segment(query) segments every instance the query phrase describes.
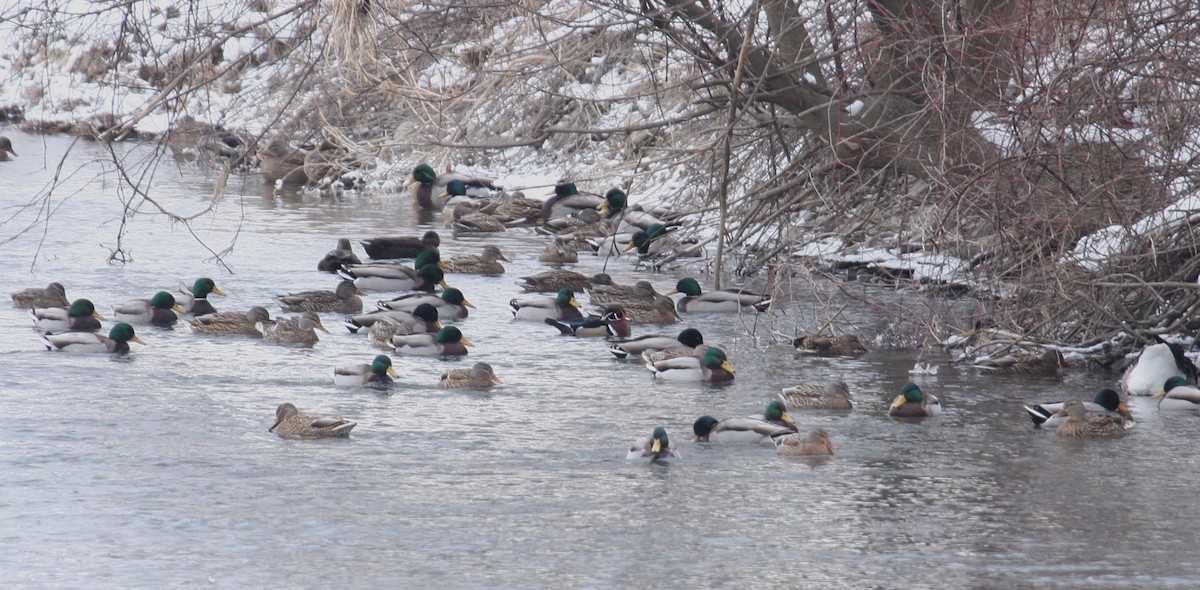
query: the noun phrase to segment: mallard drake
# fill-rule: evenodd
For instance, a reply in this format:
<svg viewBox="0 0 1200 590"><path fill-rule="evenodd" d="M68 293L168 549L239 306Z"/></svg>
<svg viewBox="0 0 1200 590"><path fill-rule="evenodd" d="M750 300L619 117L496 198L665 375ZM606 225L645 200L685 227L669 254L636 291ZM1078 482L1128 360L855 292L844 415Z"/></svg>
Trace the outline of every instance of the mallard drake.
<svg viewBox="0 0 1200 590"><path fill-rule="evenodd" d="M682 293L686 296L677 302L677 310L681 313L727 312L739 312L764 311L769 307L771 300L768 296L741 290L727 290L702 292L699 283L693 278L687 277L678 281L675 288L665 295L669 296L678 293Z"/></svg>
<svg viewBox="0 0 1200 590"><path fill-rule="evenodd" d="M56 307L31 309L30 313L36 328L41 331L46 332L78 331L85 332L95 332L101 328L100 320L107 319L96 311L93 303L87 299L76 299L68 308Z"/></svg>
<svg viewBox="0 0 1200 590"><path fill-rule="evenodd" d="M488 363L478 362L468 369L464 368L454 369L442 374L439 381L439 388L444 389L467 388L489 388L496 384L501 384L502 380L494 373L493 369Z"/></svg>
<svg viewBox="0 0 1200 590"><path fill-rule="evenodd" d="M636 303L649 304L659 295L651 282L644 280L639 280L633 285L621 285L611 284L611 278L609 284L596 284L587 290L590 302L597 305L624 305L628 303ZM593 283L602 275L598 275L593 279Z"/></svg>
<svg viewBox="0 0 1200 590"><path fill-rule="evenodd" d="M426 231L421 238L402 236L393 236L377 237L366 240L360 242L363 246L368 256L373 259L387 259L414 258L424 251L438 251L440 244L440 235L435 231Z"/></svg>
<svg viewBox="0 0 1200 590"><path fill-rule="evenodd" d="M545 323L558 329L562 335L607 337L611 336L625 338L631 335L629 319L621 307L608 307L602 316L591 316L572 320L560 321L549 318L544 319Z"/></svg>
<svg viewBox="0 0 1200 590"><path fill-rule="evenodd" d="M473 304L466 300L462 292L455 288L447 288L440 296L424 293L412 293L399 296L390 300L382 300L377 302L377 307L382 310L396 310L413 311L421 304L428 303L436 307L440 317L450 319L465 319L468 315L468 308L476 308Z"/></svg>
<svg viewBox="0 0 1200 590"><path fill-rule="evenodd" d="M792 344L798 352L822 356L856 356L869 351L856 335L827 336L817 334L810 334L794 339Z"/></svg>
<svg viewBox="0 0 1200 590"><path fill-rule="evenodd" d="M293 344L310 345L315 344L319 339L315 331L319 330L328 334L328 330L323 326L317 313L312 311L305 311L301 315L279 320L273 322L261 321L256 324L256 328L262 335L264 341L275 344Z"/></svg>
<svg viewBox="0 0 1200 590"><path fill-rule="evenodd" d="M1132 414L1130 410L1122 401L1120 395L1111 389L1106 388L1097 393L1093 401L1084 403L1085 409L1091 412L1113 412L1132 422ZM1053 416L1063 409L1065 402L1046 402L1023 407L1029 415L1035 426L1043 426L1047 428L1055 428L1065 421L1065 416L1054 420Z"/></svg>
<svg viewBox="0 0 1200 590"><path fill-rule="evenodd" d="M1200 389L1193 385L1188 384L1185 378L1180 376L1174 376L1166 380L1162 389L1152 396L1159 399L1158 410L1193 410L1200 409Z"/></svg>
<svg viewBox="0 0 1200 590"><path fill-rule="evenodd" d="M440 195L449 183L456 180L464 183L468 190L473 189L483 189L489 192L498 189L493 180L489 178L458 173L449 170L439 176L429 164L420 164L414 168L408 185L415 185L412 190L414 198L416 204L425 209L441 209L445 202L435 202L434 196L436 192Z"/></svg>
<svg viewBox="0 0 1200 590"><path fill-rule="evenodd" d="M575 183L571 182L559 182L555 187L553 196L544 201L541 209L543 220L564 217L589 209L593 210L599 208L605 199L601 196L589 193L580 193Z"/></svg>
<svg viewBox="0 0 1200 590"><path fill-rule="evenodd" d="M580 305L571 290L565 288L559 290L555 298L515 298L509 301L509 308L516 319L542 321L547 318L561 321L581 318Z"/></svg>
<svg viewBox="0 0 1200 590"><path fill-rule="evenodd" d="M1039 355L1029 355L1013 354L992 358L977 359L974 366L988 372L1003 372L1019 374L1057 374L1071 367L1058 349L1048 349Z"/></svg>
<svg viewBox="0 0 1200 590"><path fill-rule="evenodd" d="M46 288L30 288L12 293L12 304L14 308L33 308L68 307L70 302L66 297L64 285L57 282L51 282Z"/></svg>
<svg viewBox="0 0 1200 590"><path fill-rule="evenodd" d="M728 361L724 352L717 348L708 348L703 357L690 356L680 357L646 363L646 367L659 379L674 381L712 382L730 381L734 379L734 370Z"/></svg>
<svg viewBox="0 0 1200 590"><path fill-rule="evenodd" d="M407 333L420 333L435 332L441 328L439 312L435 305L428 303L420 303L411 312L402 310L379 310L367 313L349 316L344 320L344 324L351 333L355 333L364 328L370 328L380 321L389 322L398 326L405 326Z"/></svg>
<svg viewBox="0 0 1200 590"><path fill-rule="evenodd" d="M408 266L383 264L346 266L338 271L339 276L351 281L358 289L380 291L416 291L433 292L438 285L448 289L443 271L437 264L425 264L415 269Z"/></svg>
<svg viewBox="0 0 1200 590"><path fill-rule="evenodd" d="M700 442L729 443L764 443L775 437L797 432L793 424L781 424L765 420L762 415L724 419L719 421L708 415L699 417L693 424L693 441Z"/></svg>
<svg viewBox="0 0 1200 590"><path fill-rule="evenodd" d="M16 156L17 154L14 150L10 139L4 136L0 136L0 161L8 161L10 156Z"/></svg>
<svg viewBox="0 0 1200 590"><path fill-rule="evenodd" d="M1196 369L1194 364L1184 355L1181 347L1177 344L1159 343L1145 347L1136 362L1127 369L1121 380L1122 393L1131 396L1149 396L1161 390L1162 386L1170 377L1180 376L1191 382L1195 381Z"/></svg>
<svg viewBox="0 0 1200 590"><path fill-rule="evenodd" d="M356 313L362 312L363 304L361 297L362 293L351 280L342 280L337 286L335 291L321 290L298 292L275 296L276 301L285 312L302 312L306 311L323 312Z"/></svg>
<svg viewBox="0 0 1200 590"><path fill-rule="evenodd" d="M290 403L284 403L277 407L275 423L267 430L285 438L343 438L347 437L356 424L341 417L304 415L300 413L296 406Z"/></svg>
<svg viewBox="0 0 1200 590"><path fill-rule="evenodd" d="M496 245L488 245L483 248L481 255L477 256L466 255L462 256L457 256L443 262L443 267L446 272L465 274L500 275L506 271L499 261L511 262Z"/></svg>
<svg viewBox="0 0 1200 590"><path fill-rule="evenodd" d="M393 377L399 377L392 365L392 361L389 356L380 354L375 356L371 364L366 363L347 366L335 367L333 371L334 375L334 382L335 386L352 387L361 387L384 388L390 387L393 383Z"/></svg>
<svg viewBox="0 0 1200 590"><path fill-rule="evenodd" d="M833 379L824 385L804 384L782 389L779 397L791 408L853 410L854 403L847 384L842 379Z"/></svg>
<svg viewBox="0 0 1200 590"><path fill-rule="evenodd" d="M912 383L908 383L903 387L901 392L895 399L889 409L888 415L894 417L924 417L935 416L941 412L941 404L937 397L923 392L918 386Z"/></svg>
<svg viewBox="0 0 1200 590"><path fill-rule="evenodd" d="M266 184L273 185L280 182L285 185L300 186L307 184L308 178L304 170L304 159L307 151L292 147L284 140L276 138L270 141L258 151L258 155L260 171Z"/></svg>
<svg viewBox="0 0 1200 590"><path fill-rule="evenodd" d="M361 264L361 260L354 254L349 240L345 238L338 239L336 248L326 253L318 264L317 269L321 271L334 273L344 265L356 265Z"/></svg>
<svg viewBox="0 0 1200 590"><path fill-rule="evenodd" d="M1055 414L1052 418L1065 418L1065 421L1055 428L1055 433L1060 436L1071 437L1117 437L1124 436L1126 429L1125 421L1119 416L1105 412L1101 413L1088 412L1081 400L1071 400L1066 402L1061 410Z"/></svg>
<svg viewBox="0 0 1200 590"><path fill-rule="evenodd" d="M660 350L654 351L648 350L639 355L643 362L652 364L658 362L677 358L692 357L703 359L708 352L713 347L702 342L691 349L681 348Z"/></svg>
<svg viewBox="0 0 1200 590"><path fill-rule="evenodd" d="M152 297L148 299L137 299L113 306L114 320L135 325L171 326L178 321L178 314L183 314L184 310L177 303L174 297L166 291L159 291Z"/></svg>
<svg viewBox="0 0 1200 590"><path fill-rule="evenodd" d="M772 400L766 407L762 414L753 415L752 418L760 419L777 426L789 428L796 432L796 425L794 420L788 412L788 408L784 402L780 400Z"/></svg>
<svg viewBox="0 0 1200 590"><path fill-rule="evenodd" d="M217 287L211 278L204 277L196 280L190 288L184 283L180 283L179 290L182 296L178 298L178 302L187 314L194 316L217 313L215 307L211 305L207 298L210 294L223 296L227 295Z"/></svg>
<svg viewBox="0 0 1200 590"><path fill-rule="evenodd" d="M129 342L135 342L143 345L146 343L136 336L133 327L126 323L116 323L106 337L102 335L89 332L73 332L51 333L42 335L42 341L48 350L59 350L68 352L125 354L130 351Z"/></svg>
<svg viewBox="0 0 1200 590"><path fill-rule="evenodd" d="M619 232L632 232L636 230L649 230L652 226L657 225L665 227L667 223L651 214L628 207L628 196L624 191L614 188L606 192L603 202L597 208L604 217L615 222L615 229Z"/></svg>
<svg viewBox="0 0 1200 590"><path fill-rule="evenodd" d="M639 439L633 443L626 456L626 460L639 459L647 459L651 462L665 460L671 458L679 458L680 454L670 447L668 435L663 427L656 427L650 436Z"/></svg>
<svg viewBox="0 0 1200 590"><path fill-rule="evenodd" d="M569 242L556 235L542 252L538 255L538 261L543 263L554 264L577 263L579 259L577 250L570 246ZM579 290L583 290L582 286Z"/></svg>
<svg viewBox="0 0 1200 590"><path fill-rule="evenodd" d="M591 279L578 272L566 270L552 270L521 278L516 284L526 292L556 292L565 287L575 292L583 291L591 285Z"/></svg>
<svg viewBox="0 0 1200 590"><path fill-rule="evenodd" d="M824 456L833 455L838 447L831 442L827 432L822 428L815 428L802 436L797 433L776 437L772 439L779 455L802 456Z"/></svg>
<svg viewBox="0 0 1200 590"><path fill-rule="evenodd" d="M445 326L435 334L398 335L393 337L392 342L393 347L397 354L408 356L464 356L469 353L466 347L475 345L465 337L457 327L451 326Z"/></svg>
<svg viewBox="0 0 1200 590"><path fill-rule="evenodd" d="M624 359L631 355L639 357L646 352L669 350L681 350L691 354L696 347L704 343L703 336L699 330L692 328L686 328L675 337L664 335L648 335L613 343L608 349L617 358Z"/></svg>
<svg viewBox="0 0 1200 590"><path fill-rule="evenodd" d="M659 295L650 303L634 300L626 301L620 304L625 310L634 324L668 324L677 322L681 319L676 310L675 302L669 297Z"/></svg>
<svg viewBox="0 0 1200 590"><path fill-rule="evenodd" d="M262 334L256 326L259 322L270 323L270 313L265 307L255 306L244 312L223 312L201 316L188 320L189 324L194 332L201 334L214 335L243 335L261 338Z"/></svg>

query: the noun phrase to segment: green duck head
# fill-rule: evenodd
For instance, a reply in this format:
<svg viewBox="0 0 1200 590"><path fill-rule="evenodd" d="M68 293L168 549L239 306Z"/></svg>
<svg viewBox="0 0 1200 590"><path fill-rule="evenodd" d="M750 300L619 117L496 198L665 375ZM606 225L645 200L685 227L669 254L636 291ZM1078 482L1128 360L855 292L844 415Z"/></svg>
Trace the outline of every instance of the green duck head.
<svg viewBox="0 0 1200 590"><path fill-rule="evenodd" d="M578 190L574 182L561 182L555 185L555 195L560 198L564 198L578 194Z"/></svg>
<svg viewBox="0 0 1200 590"><path fill-rule="evenodd" d="M669 449L669 440L664 427L656 427L652 434L652 452L656 454Z"/></svg>
<svg viewBox="0 0 1200 590"><path fill-rule="evenodd" d="M436 250L422 250L417 256L414 261L414 268L419 269L427 265L432 264L444 269L445 268L444 264L440 260L440 251Z"/></svg>
<svg viewBox="0 0 1200 590"><path fill-rule="evenodd" d="M719 368L731 374L735 372L733 367L728 361L726 355L721 349L715 348L711 348L706 351L702 361L702 365L710 369L715 369Z"/></svg>
<svg viewBox="0 0 1200 590"><path fill-rule="evenodd" d="M785 404L777 399L768 404L764 412L764 417L769 421L782 421L788 424L796 424L788 413Z"/></svg>
<svg viewBox="0 0 1200 590"><path fill-rule="evenodd" d="M917 385L908 382L902 389L900 393L891 405L891 409L895 409L900 407L907 403L922 403L925 399L924 394Z"/></svg>
<svg viewBox="0 0 1200 590"><path fill-rule="evenodd" d="M555 300L556 305L559 307L564 307L569 306L578 308L580 305L576 299L572 290L564 287L558 291Z"/></svg>
<svg viewBox="0 0 1200 590"><path fill-rule="evenodd" d="M389 356L381 354L375 357L371 365L371 372L376 375L381 375L386 374L392 377L399 377L392 365L392 361Z"/></svg>
<svg viewBox="0 0 1200 590"><path fill-rule="evenodd" d="M699 284L694 278L686 277L679 280L674 289L665 294L669 296L677 293L681 293L687 296L692 297L700 296L702 292Z"/></svg>
<svg viewBox="0 0 1200 590"><path fill-rule="evenodd" d="M475 308L475 306L465 299L465 297L461 291L456 288L447 288L441 296L443 300L452 305L460 305L471 308Z"/></svg>
<svg viewBox="0 0 1200 590"><path fill-rule="evenodd" d="M711 416L705 415L697 419L693 425L693 433L694 431L693 441L699 441L708 436L716 425L719 424L717 420Z"/></svg>
<svg viewBox="0 0 1200 590"><path fill-rule="evenodd" d="M91 316L103 320L105 318L95 310L94 304L90 300L81 298L73 301L68 309L68 317L82 317Z"/></svg>
<svg viewBox="0 0 1200 590"><path fill-rule="evenodd" d="M439 330L435 338L436 342L443 344L456 343L460 343L466 346L474 346L474 343L465 337L457 327L453 326L445 326Z"/></svg>
<svg viewBox="0 0 1200 590"><path fill-rule="evenodd" d="M704 343L703 337L700 331L694 328L687 328L680 332L677 339L680 343L691 348L694 348Z"/></svg>
<svg viewBox="0 0 1200 590"><path fill-rule="evenodd" d="M444 288L449 288L444 279L444 274L442 269L436 264L426 264L417 269L417 275L431 284L437 284Z"/></svg>
<svg viewBox="0 0 1200 590"><path fill-rule="evenodd" d="M440 330L442 326L440 325L439 318L439 313L437 309L434 305L427 303L422 303L415 308L412 313L413 316L426 322L431 323L438 329Z"/></svg>
<svg viewBox="0 0 1200 590"><path fill-rule="evenodd" d="M114 325L109 334L110 339L120 342L134 342L145 345L145 342L135 335L134 329L131 325L122 322Z"/></svg>
<svg viewBox="0 0 1200 590"><path fill-rule="evenodd" d="M602 214L608 214L610 211L614 213L622 211L627 205L627 194L619 189L614 188L609 190L606 194L603 202L597 207Z"/></svg>
<svg viewBox="0 0 1200 590"><path fill-rule="evenodd" d="M644 230L638 230L632 234L630 243L625 249L626 252L636 249L642 255L648 254L648 249L652 240L650 234Z"/></svg>
<svg viewBox="0 0 1200 590"><path fill-rule="evenodd" d="M427 164L421 164L413 168L412 175L412 181L425 185L429 185L435 183L438 175L434 169Z"/></svg>
<svg viewBox="0 0 1200 590"><path fill-rule="evenodd" d="M455 196L466 196L467 192L467 188L466 183L460 180L454 180L447 183L446 188L446 194L452 197Z"/></svg>
<svg viewBox="0 0 1200 590"><path fill-rule="evenodd" d="M1093 402L1109 411L1115 411L1127 414L1131 413L1128 407L1124 405L1119 394L1111 389L1105 388L1098 392L1093 400ZM1164 394L1168 386L1173 387L1187 383L1182 377L1174 377L1168 380L1164 386ZM1178 378L1180 381L1176 383L1171 382Z"/></svg>
<svg viewBox="0 0 1200 590"><path fill-rule="evenodd" d="M159 291L151 298L149 302L152 308L161 309L171 309L184 314L184 310L177 303L173 295L166 291Z"/></svg>
<svg viewBox="0 0 1200 590"><path fill-rule="evenodd" d="M204 277L196 280L192 288L192 293L195 298L200 299L206 298L209 294L213 294L221 296L227 295L217 287L211 278Z"/></svg>
<svg viewBox="0 0 1200 590"><path fill-rule="evenodd" d="M1161 398L1173 389L1179 387L1187 386L1187 382L1185 378L1181 376L1173 376L1165 381L1163 388L1159 392L1155 393L1153 397L1157 398Z"/></svg>

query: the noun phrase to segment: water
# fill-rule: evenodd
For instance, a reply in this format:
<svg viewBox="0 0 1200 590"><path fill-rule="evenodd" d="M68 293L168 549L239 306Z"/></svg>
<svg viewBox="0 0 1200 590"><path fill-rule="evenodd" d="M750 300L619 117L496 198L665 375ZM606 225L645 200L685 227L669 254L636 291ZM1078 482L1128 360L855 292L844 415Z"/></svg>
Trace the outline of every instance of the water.
<svg viewBox="0 0 1200 590"><path fill-rule="evenodd" d="M249 339L198 337L187 328L138 330L148 344L124 359L43 351L24 313L0 298L0 410L9 426L0 431L0 570L12 587L245 587L284 586L537 588L795 586L829 588L1196 587L1200 582L1195 547L1200 519L1188 505L1200 467L1194 448L1197 416L1159 416L1149 400L1133 400L1139 423L1123 441L1066 441L1031 428L1020 403L1090 395L1113 377L1075 372L1064 379L988 376L949 365L939 352L884 349L853 360L797 357L786 344L771 344L770 330L789 332L830 310L831 292L802 296L785 314L747 325L718 315L687 319L730 353L738 378L728 386L656 383L638 363L613 360L599 340L560 337L544 324L511 321L505 307L518 277L544 270L535 258L545 241L522 231L494 237L444 239L443 254L475 252L483 242L498 243L515 261L503 278L449 277L480 309L459 325L477 345L466 361L396 358L401 383L391 395L332 387L332 366L368 361L377 351L324 316L333 332L312 349L280 348ZM315 271L315 263L339 238L418 233L427 228L402 196L271 195L255 178L237 179L214 211L183 226L141 204L133 217L123 217L122 200L140 202L97 164L108 157L101 146L82 141L65 160L66 183L51 196L52 218L4 245L3 292L60 280L71 297L88 296L99 308L208 275L230 296L213 300L220 310L243 310L288 290L334 287L334 277ZM725 417L759 412L782 386L843 376L861 404L853 413L796 412L802 429L823 425L841 448L829 461L778 457L772 449L691 444L690 425L701 414ZM8 129L21 158L0 165L1 240L32 224L37 208L17 210L46 185L71 141L64 137L30 136ZM267 433L277 404L286 401L313 412L341 414L360 423L349 440L291 441ZM204 210L216 175L165 161L155 169L149 195L174 212L188 214ZM917 382L941 397L947 411L939 418L903 423L886 418L886 408L917 360L939 362L941 373ZM506 383L490 392L441 391L434 387L441 371L486 359ZM626 462L627 445L663 424L684 458L665 466ZM852 302L840 319L868 334L918 328L896 323L873 307ZM917 298L872 290L872 295L921 315ZM120 242L132 264L106 264L124 218L127 230ZM646 277L617 261L608 267L619 283ZM234 241L226 271L210 257ZM604 261L585 256L577 270L598 272ZM662 291L677 277L650 276ZM146 148L119 146L141 159Z"/></svg>

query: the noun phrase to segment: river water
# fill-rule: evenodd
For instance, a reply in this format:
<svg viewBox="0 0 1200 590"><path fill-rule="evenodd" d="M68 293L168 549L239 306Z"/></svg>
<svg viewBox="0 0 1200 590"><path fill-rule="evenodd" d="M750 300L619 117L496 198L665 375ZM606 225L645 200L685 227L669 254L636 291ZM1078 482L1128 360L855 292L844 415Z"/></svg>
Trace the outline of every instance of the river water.
<svg viewBox="0 0 1200 590"><path fill-rule="evenodd" d="M498 243L514 261L503 278L449 275L480 309L458 325L477 344L466 361L398 357L399 385L390 394L332 387L332 366L370 361L377 350L337 326L338 314L323 315L332 333L311 349L280 348L249 339L197 337L187 327L138 329L147 344L122 359L44 351L24 312L0 297L0 410L8 425L0 431L0 567L8 587L196 587L701 588L745 585L844 588L1200 587L1200 565L1194 554L1200 518L1189 506L1200 472L1195 446L1198 416L1159 416L1150 400L1132 400L1139 423L1122 441L1069 441L1032 429L1021 403L1090 396L1113 376L1075 372L1062 379L981 375L936 351L884 348L854 360L800 357L770 333L810 328L832 305L799 280L797 300L781 312L741 322L714 314L686 320L728 351L738 378L726 386L655 382L638 363L613 360L600 340L559 337L547 325L513 321L503 305L518 292L513 280L546 269L535 259L546 240L522 230L484 238L443 238L444 257ZM212 300L221 311L271 304L273 293L335 286L334 276L315 271L316 261L341 237L420 233L429 226L402 195L273 194L254 177L236 178L217 208L186 225L169 221L115 181L104 147L59 136L32 136L6 129L21 157L0 165L1 238L3 292L60 280L71 298L86 296L105 314L112 304L209 275L229 296ZM758 413L782 386L837 377L845 378L861 405L852 413L794 412L802 429L823 425L841 450L829 461L779 457L769 448L700 445L690 442L690 424L701 413L721 417ZM206 208L216 174L166 159L150 169L149 196L176 213L190 214ZM312 412L341 414L360 423L348 440L294 441L267 433L277 404L287 401ZM917 360L939 363L940 373L917 381L944 401L944 415L916 422L891 421L885 411ZM849 302L840 321L868 337L904 326L887 315L887 301L911 322L922 304L910 295L861 286L885 307ZM505 384L485 393L437 390L438 374L478 360L490 362ZM662 466L625 461L628 444L664 425L683 458ZM635 272L627 261L608 262L618 283L648 278L665 292L678 277ZM106 263L123 224L128 265ZM147 147L117 146L135 161L149 162ZM585 256L576 270L598 273L605 260ZM63 180L46 201L38 198L57 172ZM223 267L211 257L233 243ZM677 334L679 326L635 328Z"/></svg>

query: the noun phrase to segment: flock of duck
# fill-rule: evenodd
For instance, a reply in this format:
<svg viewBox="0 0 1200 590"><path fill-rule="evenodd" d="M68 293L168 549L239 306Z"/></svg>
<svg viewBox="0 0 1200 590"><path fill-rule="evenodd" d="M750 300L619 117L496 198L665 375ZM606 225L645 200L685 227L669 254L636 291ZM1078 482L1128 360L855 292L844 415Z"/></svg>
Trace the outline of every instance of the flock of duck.
<svg viewBox="0 0 1200 590"><path fill-rule="evenodd" d="M382 236L360 242L371 262L362 263L346 238L317 263L318 270L338 275L336 288L276 295L275 304L292 317L274 317L263 305L236 312L218 312L208 297L225 295L210 277L180 284L176 294L166 291L112 306L115 325L103 336L100 314L89 299L68 300L62 283L12 293L13 307L28 308L48 350L128 354L131 342L143 344L133 326L171 326L183 318L197 335L255 337L272 344L311 346L326 332L320 313L340 313L350 333L366 333L369 343L399 356L465 357L473 344L459 326L441 324L466 319L473 306L462 291L447 285L446 274L503 275L508 257L496 246L485 246L480 254L442 258L440 234L431 230L420 236ZM649 281L617 286L606 274L588 276L561 268L522 278L517 284L525 291L507 304L514 318L545 323L564 335L603 338L614 357L640 359L655 378L669 381L722 382L733 380L736 373L724 350L706 344L699 330L688 327L676 334L631 335L633 324L672 324L691 314L764 312L772 305L769 296L741 289L703 291L695 278L683 277L670 292L660 295ZM681 223L665 212L650 212L628 207L626 194L617 188L600 195L582 192L571 182L561 182L544 202L501 191L491 180L450 172L440 174L423 164L412 171L413 196L418 207L443 210L445 225L457 234L503 231L512 227L533 227L552 238L538 260L554 264L577 261L579 251L624 253L636 251L638 263L703 253L693 244L675 237ZM1195 369L1176 345L1163 343L1147 347L1121 379L1122 393L1105 388L1090 402L1075 400L1026 406L1034 423L1062 435L1078 437L1121 436L1134 423L1122 396L1156 395L1161 409L1200 408ZM801 433L788 410L803 409L852 410L855 404L846 382L837 379L825 384L805 384L785 389L757 415L721 419L701 415L693 424L694 441L769 444L785 455L832 455L837 448L823 428ZM341 417L304 414L292 403L279 404L270 432L289 438L346 437L357 424ZM389 354L378 354L368 363L332 368L336 386L390 388L396 375ZM890 417L917 419L941 413L940 400L911 382L903 387L888 409ZM980 365L982 369L1013 372L1059 371L1067 362L1057 349L1043 353L998 357ZM796 338L792 344L802 353L853 357L868 351L855 335L813 335ZM473 366L445 371L438 381L441 388L488 388L503 382L486 362L476 362ZM627 458L657 461L679 456L662 426L629 447ZM374 310L364 311L365 291L400 293L377 302ZM584 313L576 295L585 291L595 313Z"/></svg>

